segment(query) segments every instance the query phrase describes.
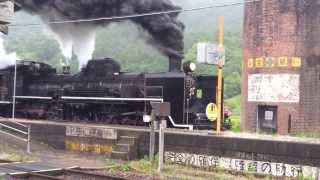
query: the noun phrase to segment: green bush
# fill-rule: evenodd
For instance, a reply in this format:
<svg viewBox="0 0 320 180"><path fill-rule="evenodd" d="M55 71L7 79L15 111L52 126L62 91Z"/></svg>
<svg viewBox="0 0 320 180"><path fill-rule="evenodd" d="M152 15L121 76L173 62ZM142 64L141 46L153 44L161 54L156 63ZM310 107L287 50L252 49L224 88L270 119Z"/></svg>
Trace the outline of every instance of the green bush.
<svg viewBox="0 0 320 180"><path fill-rule="evenodd" d="M240 115L241 109L241 96L239 95L226 100L225 103L231 111L233 115Z"/></svg>
<svg viewBox="0 0 320 180"><path fill-rule="evenodd" d="M231 119L232 125L232 129L230 129L234 132L241 132L241 117L239 116L232 116Z"/></svg>

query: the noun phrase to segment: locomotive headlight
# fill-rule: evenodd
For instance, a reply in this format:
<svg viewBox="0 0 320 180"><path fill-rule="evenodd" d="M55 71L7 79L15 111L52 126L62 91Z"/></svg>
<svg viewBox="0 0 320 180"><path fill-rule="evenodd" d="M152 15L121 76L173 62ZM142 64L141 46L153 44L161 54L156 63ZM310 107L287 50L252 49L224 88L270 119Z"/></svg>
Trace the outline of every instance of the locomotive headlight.
<svg viewBox="0 0 320 180"><path fill-rule="evenodd" d="M185 73L195 72L197 67L195 63L189 61L185 63L184 62L183 68Z"/></svg>
<svg viewBox="0 0 320 180"><path fill-rule="evenodd" d="M152 119L150 115L145 115L147 114L143 115L143 122L147 123L151 122Z"/></svg>

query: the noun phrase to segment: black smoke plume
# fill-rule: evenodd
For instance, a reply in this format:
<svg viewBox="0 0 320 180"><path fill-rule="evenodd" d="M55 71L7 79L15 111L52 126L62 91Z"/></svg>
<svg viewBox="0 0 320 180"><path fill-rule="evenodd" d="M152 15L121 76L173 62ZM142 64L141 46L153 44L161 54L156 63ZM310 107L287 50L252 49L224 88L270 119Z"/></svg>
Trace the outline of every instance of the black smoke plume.
<svg viewBox="0 0 320 180"><path fill-rule="evenodd" d="M71 20L96 18L103 17L124 16L138 14L181 9L170 1L172 0L16 0L25 10L39 15L48 21ZM154 46L171 59L180 60L184 57L183 33L184 25L177 19L178 13L166 14L150 16L140 17L129 19L146 31L151 35L148 42ZM75 23L78 27L82 24L95 26L106 26L110 21L105 21L98 21L86 23ZM62 26L58 24L52 24L50 25L53 29L55 26Z"/></svg>

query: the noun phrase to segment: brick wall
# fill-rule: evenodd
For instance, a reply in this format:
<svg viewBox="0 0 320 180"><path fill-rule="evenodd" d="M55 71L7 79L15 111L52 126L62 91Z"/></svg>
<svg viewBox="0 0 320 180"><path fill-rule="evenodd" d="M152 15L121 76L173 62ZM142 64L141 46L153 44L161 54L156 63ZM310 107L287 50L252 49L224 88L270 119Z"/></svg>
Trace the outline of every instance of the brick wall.
<svg viewBox="0 0 320 180"><path fill-rule="evenodd" d="M307 131L315 131L320 130L320 37L320 2L317 0L304 1L298 0L264 0L253 3L247 3L245 7L245 14L243 40L244 54L243 68L242 107L242 128L247 131L257 131L257 126L256 122L257 116L257 105L272 105L278 107L278 120L277 125L279 134L287 134L289 131L293 133ZM300 96L300 101L295 103L287 102L248 102L248 76L251 74L300 74L300 84L299 88ZM301 66L293 66L291 59L297 57L301 59ZM286 66L280 66L280 61L277 60L282 57L288 57L288 62ZM257 58L262 58L264 63L262 66L256 66L256 62ZM266 60L272 58L275 63L266 65ZM289 119L291 119L291 127L289 127ZM254 64L249 65L253 58Z"/></svg>

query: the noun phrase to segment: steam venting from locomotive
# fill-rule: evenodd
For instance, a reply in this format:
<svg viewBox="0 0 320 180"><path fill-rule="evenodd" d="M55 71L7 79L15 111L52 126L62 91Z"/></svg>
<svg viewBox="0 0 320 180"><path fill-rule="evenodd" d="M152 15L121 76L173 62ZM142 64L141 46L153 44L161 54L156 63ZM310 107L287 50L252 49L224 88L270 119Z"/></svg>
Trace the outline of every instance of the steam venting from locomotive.
<svg viewBox="0 0 320 180"><path fill-rule="evenodd" d="M50 26L53 33L58 41L60 45L60 48L64 56L67 60L67 61L71 60L73 54L74 52L77 56L79 61L79 66L80 68L86 65L88 60L92 59L92 55L94 52L95 48L96 28L87 25L68 24L64 24L60 25Z"/></svg>
<svg viewBox="0 0 320 180"><path fill-rule="evenodd" d="M15 61L19 59L16 54L17 53L7 53L4 46L4 42L1 32L0 34L0 69L2 68L6 68L7 66L15 64Z"/></svg>
<svg viewBox="0 0 320 180"><path fill-rule="evenodd" d="M155 12L175 10L181 9L170 1L172 0L85 0L16 0L27 11L40 15L45 22L54 21L58 21L84 19L88 19L105 17L128 16L137 14L141 14ZM155 47L170 59L170 65L171 69L180 68L174 66L181 66L181 60L184 55L183 35L184 25L177 19L178 13L171 14L165 14L131 18L130 20L139 26L144 31L148 32L150 36L147 42ZM49 26L53 32L57 35L62 50L67 59L72 57L72 50L77 55L81 65L85 65L88 59L91 59L95 45L95 36L96 28L100 26L105 27L111 22L106 20L99 20L101 21L61 24L49 24Z"/></svg>

